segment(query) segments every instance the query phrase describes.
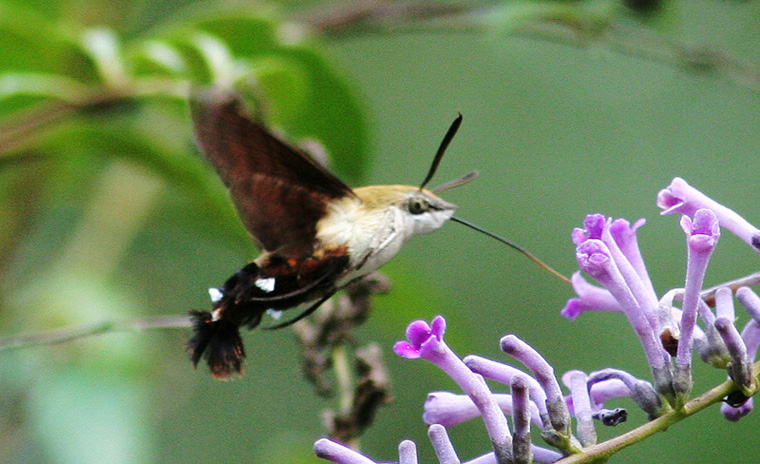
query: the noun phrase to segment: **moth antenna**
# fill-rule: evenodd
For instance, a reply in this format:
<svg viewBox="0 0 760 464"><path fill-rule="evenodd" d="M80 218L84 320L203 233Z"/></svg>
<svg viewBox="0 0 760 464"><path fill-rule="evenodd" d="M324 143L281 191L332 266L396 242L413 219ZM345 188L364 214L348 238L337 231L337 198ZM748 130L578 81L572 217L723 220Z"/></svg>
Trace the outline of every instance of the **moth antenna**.
<svg viewBox="0 0 760 464"><path fill-rule="evenodd" d="M463 118L462 114L458 112L458 117L453 121L443 139L434 158L433 162L425 178L420 187L420 191L428 184L433 177L448 146L458 130Z"/></svg>
<svg viewBox="0 0 760 464"><path fill-rule="evenodd" d="M571 284L571 280L548 265L539 259L527 250L509 240L490 232L475 224L457 217L451 217L450 220L464 225L495 239L500 242L509 246L522 254L539 266L548 272L566 283Z"/></svg>
<svg viewBox="0 0 760 464"><path fill-rule="evenodd" d="M432 189L431 191L437 195L447 190L466 184L475 179L479 176L479 171L475 170L457 179L447 182Z"/></svg>

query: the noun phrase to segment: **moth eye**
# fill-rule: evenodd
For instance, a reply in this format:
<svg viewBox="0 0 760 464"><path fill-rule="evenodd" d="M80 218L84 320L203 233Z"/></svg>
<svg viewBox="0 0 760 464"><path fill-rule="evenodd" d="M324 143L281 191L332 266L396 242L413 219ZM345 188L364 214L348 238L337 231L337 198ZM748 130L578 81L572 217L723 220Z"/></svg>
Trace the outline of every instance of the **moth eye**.
<svg viewBox="0 0 760 464"><path fill-rule="evenodd" d="M410 199L408 207L409 212L414 215L418 215L423 213L429 210L430 205L424 198L418 197L414 197Z"/></svg>

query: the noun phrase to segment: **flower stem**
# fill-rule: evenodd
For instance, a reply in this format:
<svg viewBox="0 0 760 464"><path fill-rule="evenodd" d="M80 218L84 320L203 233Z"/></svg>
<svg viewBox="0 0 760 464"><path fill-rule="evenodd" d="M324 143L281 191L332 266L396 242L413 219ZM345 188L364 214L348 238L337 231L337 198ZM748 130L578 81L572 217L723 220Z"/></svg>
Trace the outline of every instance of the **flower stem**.
<svg viewBox="0 0 760 464"><path fill-rule="evenodd" d="M685 403L681 409L669 412L635 429L606 441L583 449L582 453L574 454L554 463L557 464L575 464L599 462L604 462L616 453L627 447L642 441L658 432L665 431L672 425L705 409L711 405L722 401L728 394L737 389L732 380L728 380ZM760 373L760 361L753 366L753 374L756 379Z"/></svg>
<svg viewBox="0 0 760 464"><path fill-rule="evenodd" d="M351 370L345 345L341 343L334 347L331 355L339 392L339 406L340 414L347 414L351 411L353 395L353 386Z"/></svg>

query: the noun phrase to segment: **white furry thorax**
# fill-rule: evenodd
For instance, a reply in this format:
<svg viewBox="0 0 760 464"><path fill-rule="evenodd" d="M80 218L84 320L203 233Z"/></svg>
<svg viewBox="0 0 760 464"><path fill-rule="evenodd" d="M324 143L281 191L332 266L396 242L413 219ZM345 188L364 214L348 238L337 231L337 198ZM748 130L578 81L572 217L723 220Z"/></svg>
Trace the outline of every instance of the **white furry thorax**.
<svg viewBox="0 0 760 464"><path fill-rule="evenodd" d="M441 227L453 214L455 206L445 202L429 191L409 186L371 186L354 189L355 196L347 196L329 204L325 215L317 224L317 239L321 245L346 247L350 256L349 272L348 281L376 270L395 256L407 241L414 236L434 231ZM409 198L414 195L422 195L436 204L445 206L443 210L432 210L428 213L414 215L409 212L408 205Z"/></svg>

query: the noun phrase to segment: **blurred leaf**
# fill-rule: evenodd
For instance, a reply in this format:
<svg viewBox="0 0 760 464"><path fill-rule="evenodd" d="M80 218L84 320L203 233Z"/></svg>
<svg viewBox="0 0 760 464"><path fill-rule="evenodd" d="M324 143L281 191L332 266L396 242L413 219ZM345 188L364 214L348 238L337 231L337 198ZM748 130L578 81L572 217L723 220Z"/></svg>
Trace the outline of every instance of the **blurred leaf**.
<svg viewBox="0 0 760 464"><path fill-rule="evenodd" d="M245 260L253 246L220 180L195 149L183 93L190 86L226 80L265 103L272 123L281 127L296 141L308 138L319 139L331 154L337 171L354 181L365 174L367 162L367 130L362 108L348 83L318 46L282 34L283 22L266 12L218 15L208 8L191 21L166 21L160 33L128 38L116 29L97 25L91 16L71 19L88 4L75 1L37 7L0 0L0 124L4 143L0 159L0 219L5 226L0 236L0 269L2 273L1 322L7 331L26 332L135 316L147 312L183 311L190 305L177 294L196 295L198 287L188 287L188 282L206 284L207 277L186 276L209 266L207 257L227 253L235 260ZM32 359L30 371L15 378L30 382L27 423L33 434L14 449L33 449L43 456L38 462L152 462L148 387L142 378L151 368L150 337L113 334L62 345ZM174 248L152 243L149 254L142 255L131 242L155 235L149 229L160 206L172 217L164 238L182 243ZM309 445L285 454L290 461L314 462ZM184 333L171 334L171 350L186 363L182 351ZM168 285L145 283L158 274ZM190 371L190 365L178 364L177 372ZM108 3L102 2L92 8L100 12ZM120 16L132 6L120 6ZM162 196L171 189L170 201ZM136 303L144 297L146 308Z"/></svg>
<svg viewBox="0 0 760 464"><path fill-rule="evenodd" d="M266 96L270 119L276 123L291 120L301 115L302 112L307 110L308 100L311 95L310 88L311 83L301 67L300 64L276 55L269 55L251 61L250 65L253 70L258 85Z"/></svg>
<svg viewBox="0 0 760 464"><path fill-rule="evenodd" d="M221 13L217 16L200 18L194 25L198 28L208 32L221 39L229 48L235 56L250 58L270 53L281 47L280 41L277 37L278 25L274 18L237 12Z"/></svg>
<svg viewBox="0 0 760 464"><path fill-rule="evenodd" d="M138 44L132 52L131 59L135 75L148 75L163 74L176 77L185 76L189 72L184 58L178 50L168 43L160 40L148 40Z"/></svg>
<svg viewBox="0 0 760 464"><path fill-rule="evenodd" d="M88 56L94 65L98 73L98 76L104 84L117 87L128 85L127 72L122 54L120 39L116 35L113 30L103 27L97 27L83 31L79 40L80 47Z"/></svg>
<svg viewBox="0 0 760 464"><path fill-rule="evenodd" d="M305 105L282 122L283 126L295 136L316 138L322 142L330 155L336 171L353 183L358 183L366 174L369 162L368 156L367 129L363 110L355 98L349 85L331 69L325 57L314 49L305 47L290 47L279 52L293 62L299 63L309 84L306 89L310 94L310 98L305 101Z"/></svg>
<svg viewBox="0 0 760 464"><path fill-rule="evenodd" d="M78 34L83 28L78 25L55 21L30 8L4 2L0 2L0 72L8 70L16 71L45 72L63 74L92 83L96 75L91 61L87 58L78 42Z"/></svg>
<svg viewBox="0 0 760 464"><path fill-rule="evenodd" d="M25 70L40 70L55 71L54 65L61 62L56 58L66 47L62 45L64 37L57 32L56 28L50 26L50 19L31 9L11 4L7 2L0 2L0 69Z"/></svg>
<svg viewBox="0 0 760 464"><path fill-rule="evenodd" d="M8 73L4 74L0 74L0 101L14 96L25 95L53 98L63 100L71 100L76 101L86 94L87 90L87 86L80 82L63 75L55 74L29 73Z"/></svg>
<svg viewBox="0 0 760 464"><path fill-rule="evenodd" d="M332 67L317 48L302 44L300 39L282 34L283 26L273 18L260 14L223 14L200 17L194 25L182 24L158 38L153 37L125 44L123 53L120 40L111 30L103 28L77 29L61 34L62 27L52 27L49 34L36 35L31 28L43 18L32 10L18 9L20 18L4 23L0 19L0 31L5 25L13 40L0 50L19 50L20 55L8 58L14 72L0 75L0 96L29 95L67 97L84 94L85 86L95 82L106 88L113 87L119 92L138 92L135 76L160 76L179 81L187 79L196 83L231 85L239 81L245 92L253 86L253 93L264 102L273 123L282 127L296 140L311 138L319 139L331 155L336 170L355 182L365 174L367 163L366 127L361 109L347 83ZM36 61L39 50L53 50L56 60ZM139 92L146 93L153 83L145 81ZM24 100L13 100L16 110ZM0 9L16 10L0 3ZM158 92L171 90L158 87ZM29 47L17 47L16 42Z"/></svg>
<svg viewBox="0 0 760 464"><path fill-rule="evenodd" d="M526 1L506 4L491 9L481 18L486 26L498 34L507 34L515 32L532 23L555 23L559 25L566 25L581 32L585 36L591 37L603 32L608 25L618 7L614 2L584 2Z"/></svg>
<svg viewBox="0 0 760 464"><path fill-rule="evenodd" d="M204 50L198 47L197 37L199 35L197 31L187 28L181 28L166 36L159 39L159 43L165 43L168 48L176 52L177 56L181 58L183 75L181 76L187 79L195 85L208 85L212 82L215 70L211 69L210 64L204 54Z"/></svg>
<svg viewBox="0 0 760 464"><path fill-rule="evenodd" d="M151 389L134 379L119 377L106 377L78 369L62 369L54 372L47 372L35 382L31 390L30 413L31 425L53 461L60 464L123 463L150 462L154 459L150 436L150 412L148 398Z"/></svg>
<svg viewBox="0 0 760 464"><path fill-rule="evenodd" d="M288 40L285 33L276 34L285 27L267 18L252 16L227 16L199 21L198 26L222 40L229 48L234 56L248 60L257 85L266 104L272 107L270 117L296 139L315 138L322 142L330 155L336 171L353 182L358 182L365 176L368 165L368 150L366 122L363 116L363 111L348 83L332 67L322 52L296 38Z"/></svg>
<svg viewBox="0 0 760 464"><path fill-rule="evenodd" d="M227 240L236 246L250 243L250 238L243 228L222 184L213 171L200 156L195 156L187 128L184 105L173 105L167 110L157 111L155 105L145 105L136 112L140 117L125 115L105 119L99 118L91 119L89 124L77 124L50 137L42 148L49 153L86 153L102 161L110 158L123 159L148 169L169 183L178 187L190 195L197 209L205 216L215 225L214 232L221 239ZM85 163L79 165L81 169L90 169L98 164ZM174 147L166 141L186 140ZM177 138L177 133L186 134L186 139ZM70 167L64 171L71 172Z"/></svg>
<svg viewBox="0 0 760 464"><path fill-rule="evenodd" d="M19 156L11 159L3 157L0 166L0 224L4 224L0 231L0 275L6 267L8 262L14 257L16 248L26 239L38 207L40 194L44 188L47 171L47 166L39 156ZM0 309L0 327L4 324L14 313Z"/></svg>

